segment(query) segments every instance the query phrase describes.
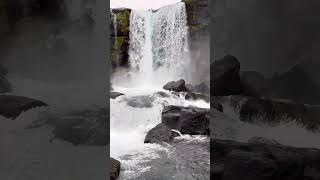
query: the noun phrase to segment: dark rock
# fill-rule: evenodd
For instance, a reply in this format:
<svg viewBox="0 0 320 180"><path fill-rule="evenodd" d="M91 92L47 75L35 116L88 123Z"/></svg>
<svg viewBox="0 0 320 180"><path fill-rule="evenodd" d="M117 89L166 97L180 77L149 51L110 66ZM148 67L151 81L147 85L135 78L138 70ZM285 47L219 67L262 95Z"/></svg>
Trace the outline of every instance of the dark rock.
<svg viewBox="0 0 320 180"><path fill-rule="evenodd" d="M1 115L7 118L14 119L18 117L22 112L27 111L33 108L45 106L47 106L47 104L41 101L34 99L20 96L8 95L0 95L0 115Z"/></svg>
<svg viewBox="0 0 320 180"><path fill-rule="evenodd" d="M161 123L155 127L150 130L147 134L145 138L144 143L158 143L167 142L171 142L173 139L177 134L173 132L170 128L165 125Z"/></svg>
<svg viewBox="0 0 320 180"><path fill-rule="evenodd" d="M210 100L210 97L208 95L196 93L190 92L189 92L185 95L185 99L188 100L203 100L207 102L211 101Z"/></svg>
<svg viewBox="0 0 320 180"><path fill-rule="evenodd" d="M110 180L116 180L118 177L120 173L121 165L120 161L117 160L113 158L110 158L110 162L111 166L110 170L109 174L110 172Z"/></svg>
<svg viewBox="0 0 320 180"><path fill-rule="evenodd" d="M0 76L0 93L5 93L10 92L12 91L12 87L10 83L7 79L7 78L1 75Z"/></svg>
<svg viewBox="0 0 320 180"><path fill-rule="evenodd" d="M243 90L243 94L247 96L258 97L269 97L271 94L271 81L267 79L261 74L257 72L253 71L241 71L240 74L241 83Z"/></svg>
<svg viewBox="0 0 320 180"><path fill-rule="evenodd" d="M171 128L179 131L183 134L198 135L209 135L210 133L209 122L209 114L210 110L201 108L191 107L170 106L166 106L163 111L162 114L162 123Z"/></svg>
<svg viewBox="0 0 320 180"><path fill-rule="evenodd" d="M187 84L185 85L189 92L194 92L195 91L194 87L195 88L192 84Z"/></svg>
<svg viewBox="0 0 320 180"><path fill-rule="evenodd" d="M200 85L196 85L195 84L194 89L193 91L199 93L206 94L210 94L210 89L208 85L207 84L203 82L203 83L198 84Z"/></svg>
<svg viewBox="0 0 320 180"><path fill-rule="evenodd" d="M262 137L253 137L249 139L248 142L248 143L255 144L259 144L274 145L280 145L280 143L279 143L275 140L274 139L270 139Z"/></svg>
<svg viewBox="0 0 320 180"><path fill-rule="evenodd" d="M185 84L185 81L182 79L181 79L177 81L172 81L167 83L167 84L163 86L163 90L164 89L177 92L181 92L185 91L187 92L188 90Z"/></svg>
<svg viewBox="0 0 320 180"><path fill-rule="evenodd" d="M242 92L239 73L240 68L240 64L237 58L233 56L229 55L225 55L222 59L214 61L210 66L210 76L211 80L210 85L211 96L224 96L240 94Z"/></svg>
<svg viewBox="0 0 320 180"><path fill-rule="evenodd" d="M242 143L224 140L212 140L211 145L211 155L213 171L211 171L211 178L219 180L235 180L241 178L241 179L260 180L280 180L284 179L299 180L309 177L311 179L316 179L320 173L314 173L320 171L320 151L316 149L306 148L298 148L280 145L262 144L256 144Z"/></svg>
<svg viewBox="0 0 320 180"><path fill-rule="evenodd" d="M125 95L119 92L110 92L110 97L111 99L115 99L120 96Z"/></svg>
<svg viewBox="0 0 320 180"><path fill-rule="evenodd" d="M210 102L210 107L215 109L221 112L223 112L223 107L221 103L217 101L214 100Z"/></svg>

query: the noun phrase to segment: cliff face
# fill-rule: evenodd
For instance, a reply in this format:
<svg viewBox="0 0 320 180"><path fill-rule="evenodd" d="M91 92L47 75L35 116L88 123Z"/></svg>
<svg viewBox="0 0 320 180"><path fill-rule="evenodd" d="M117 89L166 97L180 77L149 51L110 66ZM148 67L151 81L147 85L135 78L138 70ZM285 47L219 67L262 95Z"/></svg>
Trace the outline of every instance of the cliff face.
<svg viewBox="0 0 320 180"><path fill-rule="evenodd" d="M110 25L110 29L111 35L110 33L111 51L111 59L112 65L114 68L118 66L128 66L128 61L129 57L128 53L129 49L129 36L130 16L131 10L129 9L112 9L110 14L111 18Z"/></svg>

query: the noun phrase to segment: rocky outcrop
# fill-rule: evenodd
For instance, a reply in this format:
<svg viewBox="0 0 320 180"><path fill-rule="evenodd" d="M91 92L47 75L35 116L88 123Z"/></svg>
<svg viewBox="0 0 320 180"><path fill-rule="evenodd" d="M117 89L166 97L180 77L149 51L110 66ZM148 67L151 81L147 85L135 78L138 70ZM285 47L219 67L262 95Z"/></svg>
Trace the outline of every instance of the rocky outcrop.
<svg viewBox="0 0 320 180"><path fill-rule="evenodd" d="M237 58L228 54L221 59L214 61L210 66L210 79L211 77L210 86L211 96L225 96L239 94L242 92L239 73L240 69L240 64Z"/></svg>
<svg viewBox="0 0 320 180"><path fill-rule="evenodd" d="M116 180L118 177L120 173L121 165L120 161L117 160L113 158L110 158L110 164L111 166L109 174L110 172L110 180Z"/></svg>
<svg viewBox="0 0 320 180"><path fill-rule="evenodd" d="M171 142L176 135L170 128L165 125L161 123L159 124L153 128L149 131L148 132L145 138L144 143L158 143L167 142Z"/></svg>
<svg viewBox="0 0 320 180"><path fill-rule="evenodd" d="M316 149L306 148L298 148L280 145L260 144L252 144L223 140L212 140L211 145L211 179L220 180L235 180L239 179L262 180L277 180L290 179L294 180L309 179L315 180L320 178L320 151Z"/></svg>
<svg viewBox="0 0 320 180"><path fill-rule="evenodd" d="M169 128L178 130L179 131L183 134L198 135L209 135L210 133L210 126L209 128L210 120L209 115L210 109L207 109L192 107L170 106L165 106L162 113L162 123L169 127Z"/></svg>
<svg viewBox="0 0 320 180"><path fill-rule="evenodd" d="M22 112L27 111L33 108L45 106L47 106L47 104L41 101L34 99L20 96L8 95L0 95L0 115L1 115L7 118L13 119L13 120L17 118Z"/></svg>
<svg viewBox="0 0 320 180"><path fill-rule="evenodd" d="M122 66L126 67L128 66L129 54L129 44L130 16L131 10L129 9L111 9L110 20L110 28L111 52L110 50L111 56L111 62L113 66L113 67Z"/></svg>
<svg viewBox="0 0 320 180"><path fill-rule="evenodd" d="M185 92L183 91L187 92L188 90L188 88L187 88L184 80L182 79L181 79L177 81L172 81L167 83L167 84L163 86L163 89L170 90L168 91L181 92Z"/></svg>

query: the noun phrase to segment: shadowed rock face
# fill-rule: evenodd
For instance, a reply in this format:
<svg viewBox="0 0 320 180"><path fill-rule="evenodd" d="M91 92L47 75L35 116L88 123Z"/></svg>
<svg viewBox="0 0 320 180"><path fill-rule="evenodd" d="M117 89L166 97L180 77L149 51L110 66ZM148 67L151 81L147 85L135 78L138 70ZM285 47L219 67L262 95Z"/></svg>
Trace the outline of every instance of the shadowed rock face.
<svg viewBox="0 0 320 180"><path fill-rule="evenodd" d="M9 118L13 120L19 116L22 112L27 111L33 108L44 106L47 106L47 104L41 101L34 99L25 97L9 95L0 95L0 115L5 116L3 117Z"/></svg>
<svg viewBox="0 0 320 180"><path fill-rule="evenodd" d="M183 92L183 91L187 92L188 90L188 88L187 88L184 80L182 79L181 79L177 81L172 81L167 83L167 84L163 86L163 90L164 89L177 92Z"/></svg>
<svg viewBox="0 0 320 180"><path fill-rule="evenodd" d="M145 138L144 143L158 143L167 142L171 142L176 135L172 130L165 125L161 123L155 127L150 130L147 134Z"/></svg>
<svg viewBox="0 0 320 180"><path fill-rule="evenodd" d="M309 179L318 179L320 174L320 164L318 163L320 160L320 151L315 149L307 148L296 148L287 146L279 145L262 144L242 143L224 140L212 140L211 143L211 167L211 179L222 180L236 180L240 178L242 179L259 180L268 180L272 179L275 180L290 179L294 180Z"/></svg>
<svg viewBox="0 0 320 180"><path fill-rule="evenodd" d="M116 180L118 177L120 173L121 164L120 161L116 160L117 159L110 158L110 166L111 164L110 173L110 180Z"/></svg>

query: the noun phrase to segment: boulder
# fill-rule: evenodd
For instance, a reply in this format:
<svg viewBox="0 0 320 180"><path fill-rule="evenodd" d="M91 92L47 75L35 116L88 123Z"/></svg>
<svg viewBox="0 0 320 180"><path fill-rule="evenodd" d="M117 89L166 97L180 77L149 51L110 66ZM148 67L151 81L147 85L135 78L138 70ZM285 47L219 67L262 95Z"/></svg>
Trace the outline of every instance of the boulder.
<svg viewBox="0 0 320 180"><path fill-rule="evenodd" d="M183 91L187 92L188 90L188 89L185 84L185 81L182 79L181 79L177 81L172 81L167 83L167 84L163 86L163 90L164 89L176 92L185 92Z"/></svg>
<svg viewBox="0 0 320 180"><path fill-rule="evenodd" d="M297 148L288 146L267 144L263 144L241 143L233 141L223 140L212 140L211 145L211 156L212 164L211 179L222 180L236 180L240 179L261 180L276 180L289 179L293 180L310 179L318 179L320 174L314 172L320 172L320 151L316 149L306 148Z"/></svg>
<svg viewBox="0 0 320 180"><path fill-rule="evenodd" d="M127 101L127 105L132 107L139 108L149 108L153 107L153 103L155 99L155 97L151 95L147 95L143 96L137 96L125 98L125 101Z"/></svg>
<svg viewBox="0 0 320 180"><path fill-rule="evenodd" d="M192 92L188 92L185 96L185 99L188 100L203 100L207 102L211 101L210 100L210 97L208 95L197 93Z"/></svg>
<svg viewBox="0 0 320 180"><path fill-rule="evenodd" d="M243 94L247 96L258 97L269 97L271 94L271 81L268 79L267 79L261 74L257 72L253 71L241 71L240 74L241 85L243 90Z"/></svg>
<svg viewBox="0 0 320 180"><path fill-rule="evenodd" d="M111 99L115 99L120 96L125 95L123 93L117 92L110 92L110 97Z"/></svg>
<svg viewBox="0 0 320 180"><path fill-rule="evenodd" d="M110 180L116 180L118 177L120 173L121 165L120 161L117 160L113 158L110 158L110 164L111 166L109 174L110 172Z"/></svg>
<svg viewBox="0 0 320 180"><path fill-rule="evenodd" d="M41 101L34 99L26 97L10 95L0 95L0 115L1 115L7 118L13 119L13 120L17 118L22 112L27 111L33 108L47 106L47 104Z"/></svg>
<svg viewBox="0 0 320 180"><path fill-rule="evenodd" d="M229 55L225 55L222 59L212 62L210 66L210 86L211 96L225 96L232 95L241 94L242 91L241 86L239 72L240 68L240 64L237 58L233 56Z"/></svg>
<svg viewBox="0 0 320 180"><path fill-rule="evenodd" d="M145 138L144 143L158 143L167 142L171 142L176 135L171 129L162 123L160 123L155 127L150 130L147 134Z"/></svg>
<svg viewBox="0 0 320 180"><path fill-rule="evenodd" d="M179 131L183 134L198 135L209 135L210 133L210 129L209 125L210 117L209 118L210 109L199 108L195 107L191 107L171 106L166 106L163 111L162 114L162 123L173 129L175 129Z"/></svg>
<svg viewBox="0 0 320 180"><path fill-rule="evenodd" d="M210 89L208 85L205 83L203 82L199 84L194 86L194 87L193 91L197 93L208 94L206 95L210 94Z"/></svg>

